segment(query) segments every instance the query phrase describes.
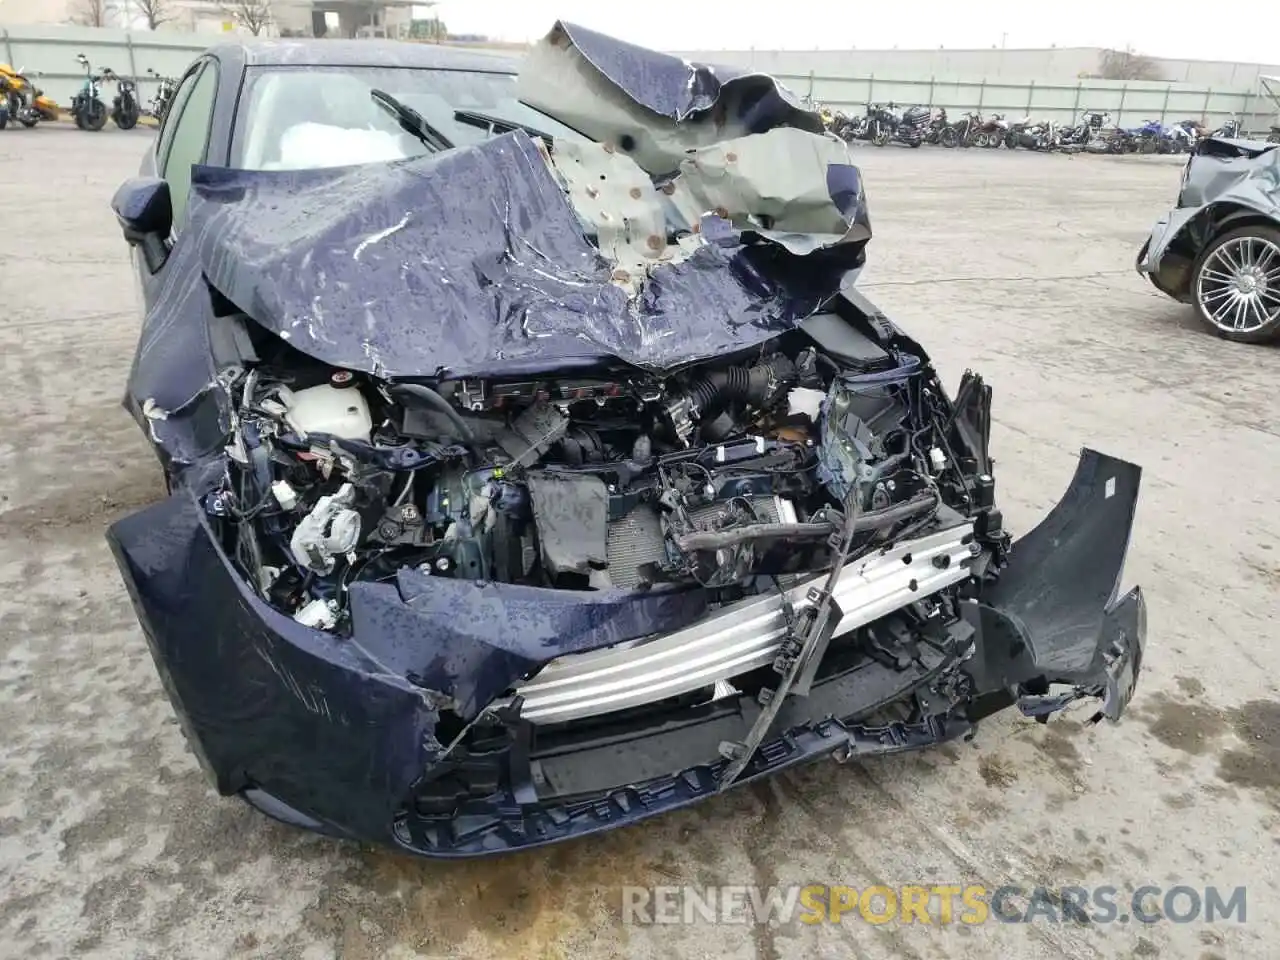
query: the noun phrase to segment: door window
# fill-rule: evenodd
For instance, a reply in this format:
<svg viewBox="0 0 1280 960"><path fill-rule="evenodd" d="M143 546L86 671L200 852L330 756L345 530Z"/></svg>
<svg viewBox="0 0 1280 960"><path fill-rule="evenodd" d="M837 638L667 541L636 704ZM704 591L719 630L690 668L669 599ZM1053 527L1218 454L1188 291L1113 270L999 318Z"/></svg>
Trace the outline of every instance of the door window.
<svg viewBox="0 0 1280 960"><path fill-rule="evenodd" d="M167 156L177 125L177 121L203 67L203 62L199 62L189 70L180 80L171 97L168 108L160 125L156 151L156 169L161 169Z"/></svg>
<svg viewBox="0 0 1280 960"><path fill-rule="evenodd" d="M207 63L196 77L185 103L175 105L181 112L171 118L173 130L168 144L160 143L160 175L169 183L175 229L180 229L184 218L191 185L191 170L193 165L204 161L208 143L217 85L217 70L215 64Z"/></svg>

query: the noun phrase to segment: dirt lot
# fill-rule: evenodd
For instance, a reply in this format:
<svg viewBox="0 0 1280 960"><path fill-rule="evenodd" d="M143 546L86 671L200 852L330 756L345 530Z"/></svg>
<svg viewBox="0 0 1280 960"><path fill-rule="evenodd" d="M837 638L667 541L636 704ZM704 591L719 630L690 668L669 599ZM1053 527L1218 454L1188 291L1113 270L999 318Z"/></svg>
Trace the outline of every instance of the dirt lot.
<svg viewBox="0 0 1280 960"><path fill-rule="evenodd" d="M1145 482L1127 576L1149 592L1149 652L1133 711L1119 727L1084 727L1085 709L1044 727L1008 714L985 725L974 743L849 767L821 764L628 830L506 859L450 865L419 861L287 830L210 791L182 741L102 536L110 521L161 494L157 471L135 427L118 406L139 325L127 254L107 205L115 185L135 170L151 135L43 129L0 133L0 305L0 353L8 412L0 421L0 729L0 955L7 957L641 957L1216 958L1273 955L1280 922L1275 890L1280 878L1280 523L1275 490L1280 471L1280 349L1229 345L1200 331L1190 311L1155 294L1131 270L1136 248L1175 193L1180 169L1161 159L1067 158L979 151L861 150L877 236L863 286L932 352L952 385L967 365L981 370L996 389L995 453L1007 521L1024 531L1059 497L1083 443L1144 464ZM619 920L622 884L808 884L970 884L1248 887L1247 923L872 925L851 915L838 925L624 927Z"/></svg>

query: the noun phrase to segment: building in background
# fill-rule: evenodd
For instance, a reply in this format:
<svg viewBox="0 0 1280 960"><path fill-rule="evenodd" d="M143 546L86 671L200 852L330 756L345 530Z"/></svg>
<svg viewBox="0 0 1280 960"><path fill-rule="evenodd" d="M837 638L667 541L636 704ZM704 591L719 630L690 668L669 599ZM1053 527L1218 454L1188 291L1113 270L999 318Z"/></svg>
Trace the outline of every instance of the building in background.
<svg viewBox="0 0 1280 960"><path fill-rule="evenodd" d="M413 35L415 21L428 22L427 8L408 0L272 0L273 12L279 34L286 36L344 37L405 39Z"/></svg>
<svg viewBox="0 0 1280 960"><path fill-rule="evenodd" d="M444 40L444 26L432 16L430 7L410 0L256 0L252 5L270 9L270 24L260 32L265 36L313 36ZM7 25L63 25L100 26L138 30L148 28L145 10L138 0L0 0L0 23ZM236 18L237 1L233 0L159 0L165 20L156 29L204 34L249 32Z"/></svg>

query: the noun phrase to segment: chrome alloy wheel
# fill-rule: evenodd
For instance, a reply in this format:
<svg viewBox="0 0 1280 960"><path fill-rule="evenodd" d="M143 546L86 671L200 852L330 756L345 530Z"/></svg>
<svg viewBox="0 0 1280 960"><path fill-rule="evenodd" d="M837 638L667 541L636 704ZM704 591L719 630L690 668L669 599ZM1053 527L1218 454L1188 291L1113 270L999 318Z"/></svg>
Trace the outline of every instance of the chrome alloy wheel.
<svg viewBox="0 0 1280 960"><path fill-rule="evenodd" d="M1250 333L1280 318L1280 247L1270 240L1255 236L1239 236L1226 241L1205 258L1196 279L1196 295L1205 317L1217 328L1227 333Z"/></svg>

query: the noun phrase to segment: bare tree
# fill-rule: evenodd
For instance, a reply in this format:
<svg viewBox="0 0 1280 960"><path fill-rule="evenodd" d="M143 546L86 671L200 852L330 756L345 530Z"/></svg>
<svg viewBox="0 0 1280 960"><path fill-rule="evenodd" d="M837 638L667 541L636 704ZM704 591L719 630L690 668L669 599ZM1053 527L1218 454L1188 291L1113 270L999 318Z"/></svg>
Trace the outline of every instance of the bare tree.
<svg viewBox="0 0 1280 960"><path fill-rule="evenodd" d="M116 6L111 0L77 0L71 7L71 22L77 25L92 27L105 27L111 25L111 18Z"/></svg>
<svg viewBox="0 0 1280 960"><path fill-rule="evenodd" d="M163 23L170 22L175 19L176 14L171 7L168 0L130 0L130 8L136 8L137 12L145 21L148 29L154 30Z"/></svg>
<svg viewBox="0 0 1280 960"><path fill-rule="evenodd" d="M1161 80L1158 66L1152 58L1136 53L1131 47L1123 50L1110 49L1104 50L1100 56L1098 77L1105 79L1120 80Z"/></svg>
<svg viewBox="0 0 1280 960"><path fill-rule="evenodd" d="M234 2L221 4L222 10L253 35L258 37L273 21L272 0L234 0Z"/></svg>

